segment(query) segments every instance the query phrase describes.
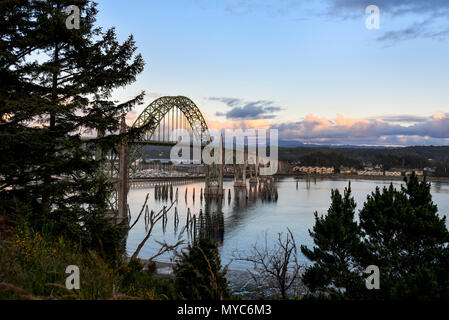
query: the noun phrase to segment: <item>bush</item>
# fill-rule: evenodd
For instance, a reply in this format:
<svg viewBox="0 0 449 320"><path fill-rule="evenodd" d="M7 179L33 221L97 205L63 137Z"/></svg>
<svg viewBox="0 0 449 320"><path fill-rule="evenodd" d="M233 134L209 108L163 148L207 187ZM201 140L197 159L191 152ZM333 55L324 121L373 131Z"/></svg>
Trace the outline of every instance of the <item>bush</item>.
<svg viewBox="0 0 449 320"><path fill-rule="evenodd" d="M0 244L0 299L26 299L38 297L56 299L105 299L112 297L113 287L113 270L105 261L92 251L84 253L77 246L61 237L53 239L47 235L32 231L20 226L12 236L2 240ZM68 265L77 265L80 270L80 284L81 290L68 290L65 286L65 281L68 276L65 272Z"/></svg>
<svg viewBox="0 0 449 320"><path fill-rule="evenodd" d="M119 267L115 268L109 260L105 260L92 250L85 250L79 245L60 237L56 239L48 234L42 234L23 226L12 230L1 229L0 254L0 299L86 299L90 300L99 299L167 299L176 297L172 279L159 279L141 271L142 265L139 260L133 260L128 263L118 262ZM69 265L75 265L79 267L80 273L80 290L68 290L65 286L66 277L70 276L64 272Z"/></svg>
<svg viewBox="0 0 449 320"><path fill-rule="evenodd" d="M226 269L222 270L221 263L216 243L209 239L205 238L198 238L189 246L187 250L183 252L177 261L174 270L176 276L175 285L178 295L182 298L193 300L212 300L225 299L230 297L227 281L225 277L226 273Z"/></svg>

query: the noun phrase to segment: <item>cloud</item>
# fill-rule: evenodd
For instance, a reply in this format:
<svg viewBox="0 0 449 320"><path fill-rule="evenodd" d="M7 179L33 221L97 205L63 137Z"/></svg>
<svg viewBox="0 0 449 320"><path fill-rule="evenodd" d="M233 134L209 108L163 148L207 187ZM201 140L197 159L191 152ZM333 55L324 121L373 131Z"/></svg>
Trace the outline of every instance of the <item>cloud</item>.
<svg viewBox="0 0 449 320"><path fill-rule="evenodd" d="M373 4L379 7L382 21L382 15L386 14L393 18L407 18L407 23L404 27L394 30L388 30L378 37L378 40L384 42L394 42L419 38L444 39L449 33L449 1L445 0L378 0L374 1L362 0L326 0L329 5L328 11L328 15L341 16L348 18L359 18L361 14L367 6Z"/></svg>
<svg viewBox="0 0 449 320"><path fill-rule="evenodd" d="M285 15L289 13L294 9L298 8L304 4L304 0L278 0L274 1L260 0L230 0L232 1L227 1L224 7L225 11L231 14L238 15L244 15L249 14L256 11L262 12L270 16L281 16Z"/></svg>
<svg viewBox="0 0 449 320"><path fill-rule="evenodd" d="M376 5L384 11L393 15L416 14L427 14L438 15L442 13L449 13L449 2L446 0L378 0L374 1L370 0L327 0L331 7L331 11L346 12L350 12L366 8L369 5Z"/></svg>
<svg viewBox="0 0 449 320"><path fill-rule="evenodd" d="M439 145L449 145L449 113L439 113L431 116L401 115L386 115L381 117L360 119L346 117L340 114L333 118L319 117L309 114L303 120L275 123L269 119L243 120L206 120L210 129L277 129L280 141L294 141L306 144L337 145L380 146Z"/></svg>
<svg viewBox="0 0 449 320"><path fill-rule="evenodd" d="M217 97L210 97L209 100L213 101L217 101L222 102L228 105L229 106L233 107L241 104L243 102L239 99L235 98Z"/></svg>
<svg viewBox="0 0 449 320"><path fill-rule="evenodd" d="M221 130L224 129L269 129L272 124L269 120L263 119L259 119L257 120L241 120L237 121L231 120L220 121L216 120L207 120L207 122L209 129Z"/></svg>
<svg viewBox="0 0 449 320"><path fill-rule="evenodd" d="M274 124L270 127L279 130L279 137L281 140L296 141L306 143L328 144L343 145L349 144L358 145L399 145L403 146L408 145L449 145L449 113L440 113L424 119L420 117L408 117L411 121L418 122L410 125L394 123L397 119L405 121L407 117L400 116L396 118L393 116L388 116L384 119L380 118L374 119L360 119L346 118L342 115L338 115L335 119L331 120L324 117L316 117L309 113L303 121Z"/></svg>
<svg viewBox="0 0 449 320"><path fill-rule="evenodd" d="M379 41L387 41L392 42L404 40L412 40L418 38L427 38L441 40L445 38L449 33L449 26L443 29L439 30L433 30L433 24L430 19L425 21L407 26L408 27L398 30L388 31L378 38Z"/></svg>
<svg viewBox="0 0 449 320"><path fill-rule="evenodd" d="M281 110L281 107L275 106L273 101L260 100L256 101L246 102L240 99L234 98L228 98L224 97L222 98L212 97L208 100L214 101L218 101L226 104L227 106L232 108L231 110L224 112L217 112L216 115L219 116L223 116L228 119L241 120L250 119L254 120L259 119L274 119L276 116L276 112Z"/></svg>
<svg viewBox="0 0 449 320"><path fill-rule="evenodd" d="M395 114L397 115L391 114L393 115L383 115L381 118L382 120L390 122L407 123L409 123L424 122L428 120L428 118L429 117L406 114ZM366 118L369 120L374 120L379 118L377 117L374 117L370 118Z"/></svg>
<svg viewBox="0 0 449 320"><path fill-rule="evenodd" d="M400 23L404 17L402 28L397 29L387 30L384 33L382 21L381 28L382 35L377 38L382 42L394 43L398 41L410 40L418 38L427 38L439 40L446 38L449 34L449 0L314 0L310 1L298 0L279 0L275 1L265 0L229 0L223 2L223 8L227 13L238 16L249 15L255 13L262 13L268 16L279 16L300 15L304 17L294 20L301 20L308 19L312 16L340 17L346 19L350 18L359 19L365 15L365 8L369 5L375 5L379 7L381 11L381 22L386 15L392 18L398 19ZM196 1L206 4L207 0L198 0Z"/></svg>

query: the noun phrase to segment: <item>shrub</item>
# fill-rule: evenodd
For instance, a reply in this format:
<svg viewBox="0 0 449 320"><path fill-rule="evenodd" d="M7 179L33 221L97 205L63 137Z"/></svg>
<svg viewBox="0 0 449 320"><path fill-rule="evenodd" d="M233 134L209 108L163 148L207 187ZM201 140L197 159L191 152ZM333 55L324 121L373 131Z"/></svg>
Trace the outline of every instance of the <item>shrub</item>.
<svg viewBox="0 0 449 320"><path fill-rule="evenodd" d="M177 292L181 298L196 300L226 299L230 297L227 281L225 277L226 273L226 269L222 270L221 263L216 243L206 238L200 238L195 240L192 244L188 246L187 250L182 252L174 267L174 271L176 276L175 285Z"/></svg>

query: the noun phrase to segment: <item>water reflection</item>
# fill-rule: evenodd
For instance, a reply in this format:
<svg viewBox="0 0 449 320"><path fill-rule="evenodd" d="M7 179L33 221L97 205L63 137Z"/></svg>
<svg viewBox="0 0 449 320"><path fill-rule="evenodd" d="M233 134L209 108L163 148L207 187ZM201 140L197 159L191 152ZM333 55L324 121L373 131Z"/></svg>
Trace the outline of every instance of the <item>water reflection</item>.
<svg viewBox="0 0 449 320"><path fill-rule="evenodd" d="M255 185L247 184L246 188L235 189L232 180L225 180L224 185L225 191L222 199L206 201L204 194L204 182L191 181L187 184L173 184L173 207L153 230L150 238L139 254L143 258L151 257L161 247L155 240L171 244L176 243L180 234L187 242L199 235L206 235L218 242L223 263L228 263L232 257L233 252L249 250L256 243L264 240L266 231L270 239L276 239L277 232L285 232L287 227L291 229L299 245L313 246L308 230L313 228L315 210L320 214L326 214L330 204L330 189L342 190L348 185L349 179L331 180L322 178L314 179L297 179L290 177ZM128 198L132 216L131 221L135 221L141 209L146 196L149 192L149 202L143 216L131 231L126 242L129 255L133 253L148 231L148 217L152 210L156 213L172 204L170 186L166 187L152 185L145 188L131 189ZM379 187L388 186L391 181L373 180L352 180L351 185L357 206L357 212L362 207L367 195ZM449 214L449 183L432 183L432 193L434 201L438 206L440 216ZM165 255L157 259L168 261L171 256ZM400 188L402 181L394 181L395 187Z"/></svg>
<svg viewBox="0 0 449 320"><path fill-rule="evenodd" d="M192 212L191 207L196 209L195 202L197 195L195 187L190 188L186 186L184 192L184 204L187 209L185 217L182 222L176 205L172 214L174 236L178 236L180 232L185 232L189 241L199 237L207 237L218 242L219 246L223 245L225 230L225 222L223 208L226 202L225 195L221 198L206 198L203 194L203 188L200 188L199 195L201 205L198 212ZM243 212L256 205L258 201L265 202L278 202L278 191L273 179L262 179L258 182L253 182L244 187L227 188L227 202L229 207L232 200L232 209L228 218L228 227L241 225L245 216ZM173 200L178 201L179 190L177 186L175 192L173 185L168 184L160 185L156 184L154 187L154 199L158 202L163 203L172 202ZM165 206L163 207L162 230L162 234L166 236L169 213L165 211ZM145 228L145 232L148 232L149 216L151 212L147 205L145 212L144 218ZM189 207L189 197L192 200ZM182 229L179 228L181 223Z"/></svg>

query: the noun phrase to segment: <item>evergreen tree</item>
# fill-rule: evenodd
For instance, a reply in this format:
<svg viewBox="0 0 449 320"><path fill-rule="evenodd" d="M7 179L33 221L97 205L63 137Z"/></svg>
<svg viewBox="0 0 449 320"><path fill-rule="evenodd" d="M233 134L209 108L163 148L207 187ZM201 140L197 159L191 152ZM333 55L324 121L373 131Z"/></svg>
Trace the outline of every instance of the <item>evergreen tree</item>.
<svg viewBox="0 0 449 320"><path fill-rule="evenodd" d="M433 203L430 191L430 184L425 181L420 182L416 176L412 175L409 179L405 178L405 184L400 191L391 186L382 190L378 188L369 196L360 213L360 225L363 231L363 245L366 249L363 255L358 258L360 264L366 266L373 264L378 266L381 272L380 281L380 290L374 290L369 295L384 299L421 298L426 299L449 298L449 275L446 269L449 263L448 249L449 233L445 224L445 217L441 218L437 213L437 206Z"/></svg>
<svg viewBox="0 0 449 320"><path fill-rule="evenodd" d="M213 241L207 238L201 237L188 246L187 251L183 251L174 268L174 272L176 276L175 285L178 293L182 298L194 300L212 300L229 298L230 295L226 278L226 270L222 270L217 244Z"/></svg>
<svg viewBox="0 0 449 320"><path fill-rule="evenodd" d="M438 216L437 207L432 201L429 182L421 181L413 174L398 191L391 185L382 189L378 188L369 196L359 214L359 225L353 220L355 205L347 190L343 199L336 190L332 192L332 203L327 216L319 218L316 213L316 223L312 235L316 246L312 250L302 247L302 251L314 264L306 270L303 280L311 290L319 293L330 292L335 297L354 299L379 299L383 300L402 299L449 299L449 293L449 233L446 227L446 219ZM363 271L370 265L377 265L380 271L380 290L366 290Z"/></svg>
<svg viewBox="0 0 449 320"><path fill-rule="evenodd" d="M108 201L112 186L102 174L102 156L96 159L92 156L95 149L105 152L110 149L123 138L116 133L121 118L135 105L142 102L143 92L128 101L121 103L111 101L112 90L132 83L143 69L144 63L140 55L135 55L136 47L132 36L122 43L118 42L114 28L105 31L95 26L96 4L88 0L1 0L0 5L1 18L0 27L0 138L2 145L0 156L0 213L8 215L11 221L27 213L37 228L49 228L56 233L63 233L90 246L103 242L108 235L119 236L113 226L108 224L105 215L109 211ZM69 17L65 10L69 5L76 5L81 11L79 28L68 29L65 22Z"/></svg>
<svg viewBox="0 0 449 320"><path fill-rule="evenodd" d="M303 281L311 291L317 291L322 293L327 292L334 296L339 296L346 292L352 294L360 289L362 282L361 273L354 260L354 252L360 249L359 227L354 220L354 216L356 204L351 194L351 190L350 185L345 189L343 197L338 190L332 190L330 207L326 216L319 217L317 212L315 212L315 225L313 231L309 231L316 247L310 249L305 246L301 246L302 253L310 260L315 263L308 268L303 276Z"/></svg>

